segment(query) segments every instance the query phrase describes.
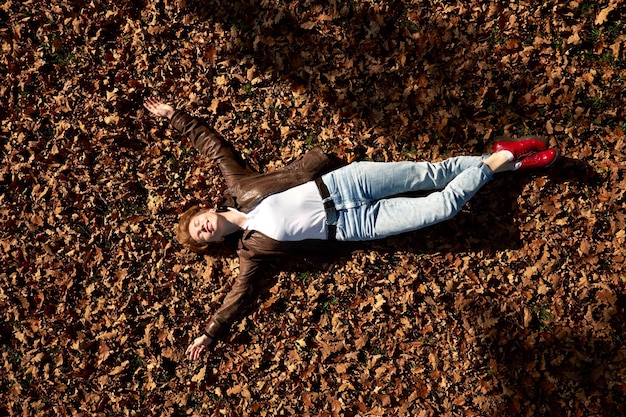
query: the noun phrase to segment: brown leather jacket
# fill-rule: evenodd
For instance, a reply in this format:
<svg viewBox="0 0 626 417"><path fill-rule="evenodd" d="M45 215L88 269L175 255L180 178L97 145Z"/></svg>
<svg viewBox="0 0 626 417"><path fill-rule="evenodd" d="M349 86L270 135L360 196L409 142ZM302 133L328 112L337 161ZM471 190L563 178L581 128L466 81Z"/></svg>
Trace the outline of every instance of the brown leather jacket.
<svg viewBox="0 0 626 417"><path fill-rule="evenodd" d="M200 153L208 157L219 166L226 183L228 196L233 207L245 213L249 211L266 196L305 183L338 166L337 161L323 153L319 147L311 150L298 160L281 169L265 173L259 173L252 169L220 134L210 127L183 111L176 111L171 120L171 125L182 134L189 138ZM312 241L292 242L277 241L257 231L249 230L243 233L238 243L237 253L240 260L240 270L235 282L218 310L211 318L204 330L212 338L219 337L238 317L243 307L254 293L263 262L269 258L296 252L301 252L312 245Z"/></svg>

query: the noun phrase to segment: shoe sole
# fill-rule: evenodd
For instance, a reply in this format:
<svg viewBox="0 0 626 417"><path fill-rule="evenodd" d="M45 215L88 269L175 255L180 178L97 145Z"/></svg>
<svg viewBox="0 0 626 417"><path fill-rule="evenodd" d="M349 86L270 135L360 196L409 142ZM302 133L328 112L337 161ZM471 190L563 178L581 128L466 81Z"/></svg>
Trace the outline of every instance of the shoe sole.
<svg viewBox="0 0 626 417"><path fill-rule="evenodd" d="M538 136L525 136L518 138L513 139L513 138L506 136L499 136L494 138L494 143L499 141L518 142L525 140L536 140L543 143L545 147L544 151L550 148L548 140L542 137ZM528 153L521 155L520 154L518 159L522 159L527 156L534 152L528 152ZM557 151L557 159L558 157L558 149ZM555 161L550 164L549 166Z"/></svg>
<svg viewBox="0 0 626 417"><path fill-rule="evenodd" d="M547 139L539 136L524 136L519 138L515 138L515 139L508 136L499 136L494 138L493 142L504 141L517 142L529 139L533 139L542 142L546 145L546 149L550 148L549 147L549 143Z"/></svg>
<svg viewBox="0 0 626 417"><path fill-rule="evenodd" d="M543 168L548 168L554 165L559 158L560 157L560 153L558 149L554 148L551 148L555 150L556 154L552 162L551 162Z"/></svg>

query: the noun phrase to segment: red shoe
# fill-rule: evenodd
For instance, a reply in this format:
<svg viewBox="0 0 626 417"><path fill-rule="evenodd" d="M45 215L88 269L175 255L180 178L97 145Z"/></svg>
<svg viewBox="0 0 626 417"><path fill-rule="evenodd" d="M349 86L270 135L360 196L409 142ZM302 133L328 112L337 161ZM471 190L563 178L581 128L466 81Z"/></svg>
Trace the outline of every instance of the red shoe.
<svg viewBox="0 0 626 417"><path fill-rule="evenodd" d="M518 169L521 170L537 168L546 168L554 164L558 157L558 151L552 148L539 152L535 153L520 160L520 164Z"/></svg>
<svg viewBox="0 0 626 417"><path fill-rule="evenodd" d="M524 137L517 139L513 139L507 138L507 140L495 141L493 148L494 153L505 150L509 151L513 154L515 159L518 160L523 158L534 152L540 152L548 149L548 143L544 138L536 137Z"/></svg>

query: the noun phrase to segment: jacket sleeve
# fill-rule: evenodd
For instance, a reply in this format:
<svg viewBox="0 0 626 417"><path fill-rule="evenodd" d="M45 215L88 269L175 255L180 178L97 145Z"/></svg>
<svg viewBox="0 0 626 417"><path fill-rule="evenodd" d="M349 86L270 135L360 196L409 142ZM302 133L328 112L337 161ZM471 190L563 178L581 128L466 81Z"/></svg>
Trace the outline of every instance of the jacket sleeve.
<svg viewBox="0 0 626 417"><path fill-rule="evenodd" d="M218 338L225 333L235 320L239 319L242 313L255 291L260 267L260 261L246 258L240 258L240 271L238 276L230 291L226 296L221 306L214 314L205 327L205 333L209 336L214 339Z"/></svg>
<svg viewBox="0 0 626 417"><path fill-rule="evenodd" d="M235 150L231 143L227 142L214 128L208 126L198 119L188 114L184 111L178 110L174 114L170 122L172 127L190 140L200 153L209 158L218 165L220 169L228 187L232 187L240 179L253 174L258 174L241 157L239 153Z"/></svg>

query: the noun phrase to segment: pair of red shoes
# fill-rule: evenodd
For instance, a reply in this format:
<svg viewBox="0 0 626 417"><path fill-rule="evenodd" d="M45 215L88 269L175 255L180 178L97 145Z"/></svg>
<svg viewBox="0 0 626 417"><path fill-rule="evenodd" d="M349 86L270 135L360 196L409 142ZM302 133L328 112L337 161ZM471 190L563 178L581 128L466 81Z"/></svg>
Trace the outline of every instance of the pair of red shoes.
<svg viewBox="0 0 626 417"><path fill-rule="evenodd" d="M548 148L548 144L545 139L538 137L523 137L518 139L502 138L494 143L493 153L506 150L513 154L514 160L518 162L518 169L523 170L537 168L545 168L554 164L558 157L558 151L552 148Z"/></svg>

